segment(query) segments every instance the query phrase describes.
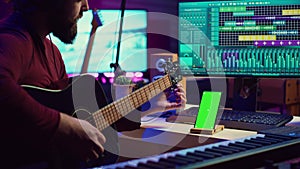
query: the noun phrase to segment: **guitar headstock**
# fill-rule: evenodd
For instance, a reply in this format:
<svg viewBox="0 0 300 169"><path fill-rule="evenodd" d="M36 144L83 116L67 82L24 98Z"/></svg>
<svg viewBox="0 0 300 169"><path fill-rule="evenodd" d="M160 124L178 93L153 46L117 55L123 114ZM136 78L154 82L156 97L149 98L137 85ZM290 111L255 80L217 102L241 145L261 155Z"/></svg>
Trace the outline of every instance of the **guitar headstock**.
<svg viewBox="0 0 300 169"><path fill-rule="evenodd" d="M98 27L103 25L103 22L102 22L100 17L102 17L98 15L102 15L96 10L98 9L93 9L92 14L93 14L93 18L91 23L92 25L92 32L94 33Z"/></svg>
<svg viewBox="0 0 300 169"><path fill-rule="evenodd" d="M180 72L179 63L178 61L174 62L173 62L169 60L170 61L166 61L164 65L163 65L165 73L169 75L171 79L172 85L176 85L178 82L182 80L182 76Z"/></svg>

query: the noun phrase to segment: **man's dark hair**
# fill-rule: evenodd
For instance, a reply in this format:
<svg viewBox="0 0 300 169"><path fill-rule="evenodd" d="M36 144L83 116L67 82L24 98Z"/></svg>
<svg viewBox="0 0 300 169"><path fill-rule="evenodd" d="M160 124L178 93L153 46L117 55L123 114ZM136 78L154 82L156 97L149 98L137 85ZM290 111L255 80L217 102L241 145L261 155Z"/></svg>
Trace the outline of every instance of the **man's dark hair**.
<svg viewBox="0 0 300 169"><path fill-rule="evenodd" d="M53 7L54 4L58 2L55 0L8 0L8 2L12 3L14 10L17 11L24 13L31 13L38 10L46 10L52 7Z"/></svg>

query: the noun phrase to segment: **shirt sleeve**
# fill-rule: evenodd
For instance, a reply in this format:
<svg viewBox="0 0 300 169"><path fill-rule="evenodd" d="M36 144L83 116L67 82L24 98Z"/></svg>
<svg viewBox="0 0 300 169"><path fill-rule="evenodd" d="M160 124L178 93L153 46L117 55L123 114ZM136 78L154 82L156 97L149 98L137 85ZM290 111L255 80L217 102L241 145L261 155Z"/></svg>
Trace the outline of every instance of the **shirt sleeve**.
<svg viewBox="0 0 300 169"><path fill-rule="evenodd" d="M0 34L0 105L2 109L1 112L1 118L5 119L0 123L1 133L6 135L8 139L22 139L22 141L27 142L32 145L46 143L51 139L58 126L59 120L59 112L55 110L46 107L39 103L34 99L19 85L18 81L21 77L23 71L26 71L26 66L28 66L28 58L31 54L33 47L26 36L6 34Z"/></svg>

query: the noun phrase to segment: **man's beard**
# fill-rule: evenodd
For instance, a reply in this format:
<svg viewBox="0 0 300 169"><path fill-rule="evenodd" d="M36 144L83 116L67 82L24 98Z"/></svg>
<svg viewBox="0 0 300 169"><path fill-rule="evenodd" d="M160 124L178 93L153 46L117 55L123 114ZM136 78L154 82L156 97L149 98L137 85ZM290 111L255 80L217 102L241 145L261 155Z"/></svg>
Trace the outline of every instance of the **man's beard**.
<svg viewBox="0 0 300 169"><path fill-rule="evenodd" d="M75 22L65 22L62 24L56 23L54 28L53 31L53 35L60 39L63 42L67 44L72 44L77 34L77 23Z"/></svg>

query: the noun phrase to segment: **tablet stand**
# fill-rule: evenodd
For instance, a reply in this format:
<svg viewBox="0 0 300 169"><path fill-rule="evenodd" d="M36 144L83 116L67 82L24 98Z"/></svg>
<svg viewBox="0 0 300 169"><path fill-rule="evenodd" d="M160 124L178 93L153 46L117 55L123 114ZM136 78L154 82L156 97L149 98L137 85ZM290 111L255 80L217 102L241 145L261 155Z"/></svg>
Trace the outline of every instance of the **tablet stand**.
<svg viewBox="0 0 300 169"><path fill-rule="evenodd" d="M224 130L224 125L216 125L214 129L210 129L198 128L191 128L190 131L191 133L200 134L212 135L223 130Z"/></svg>

